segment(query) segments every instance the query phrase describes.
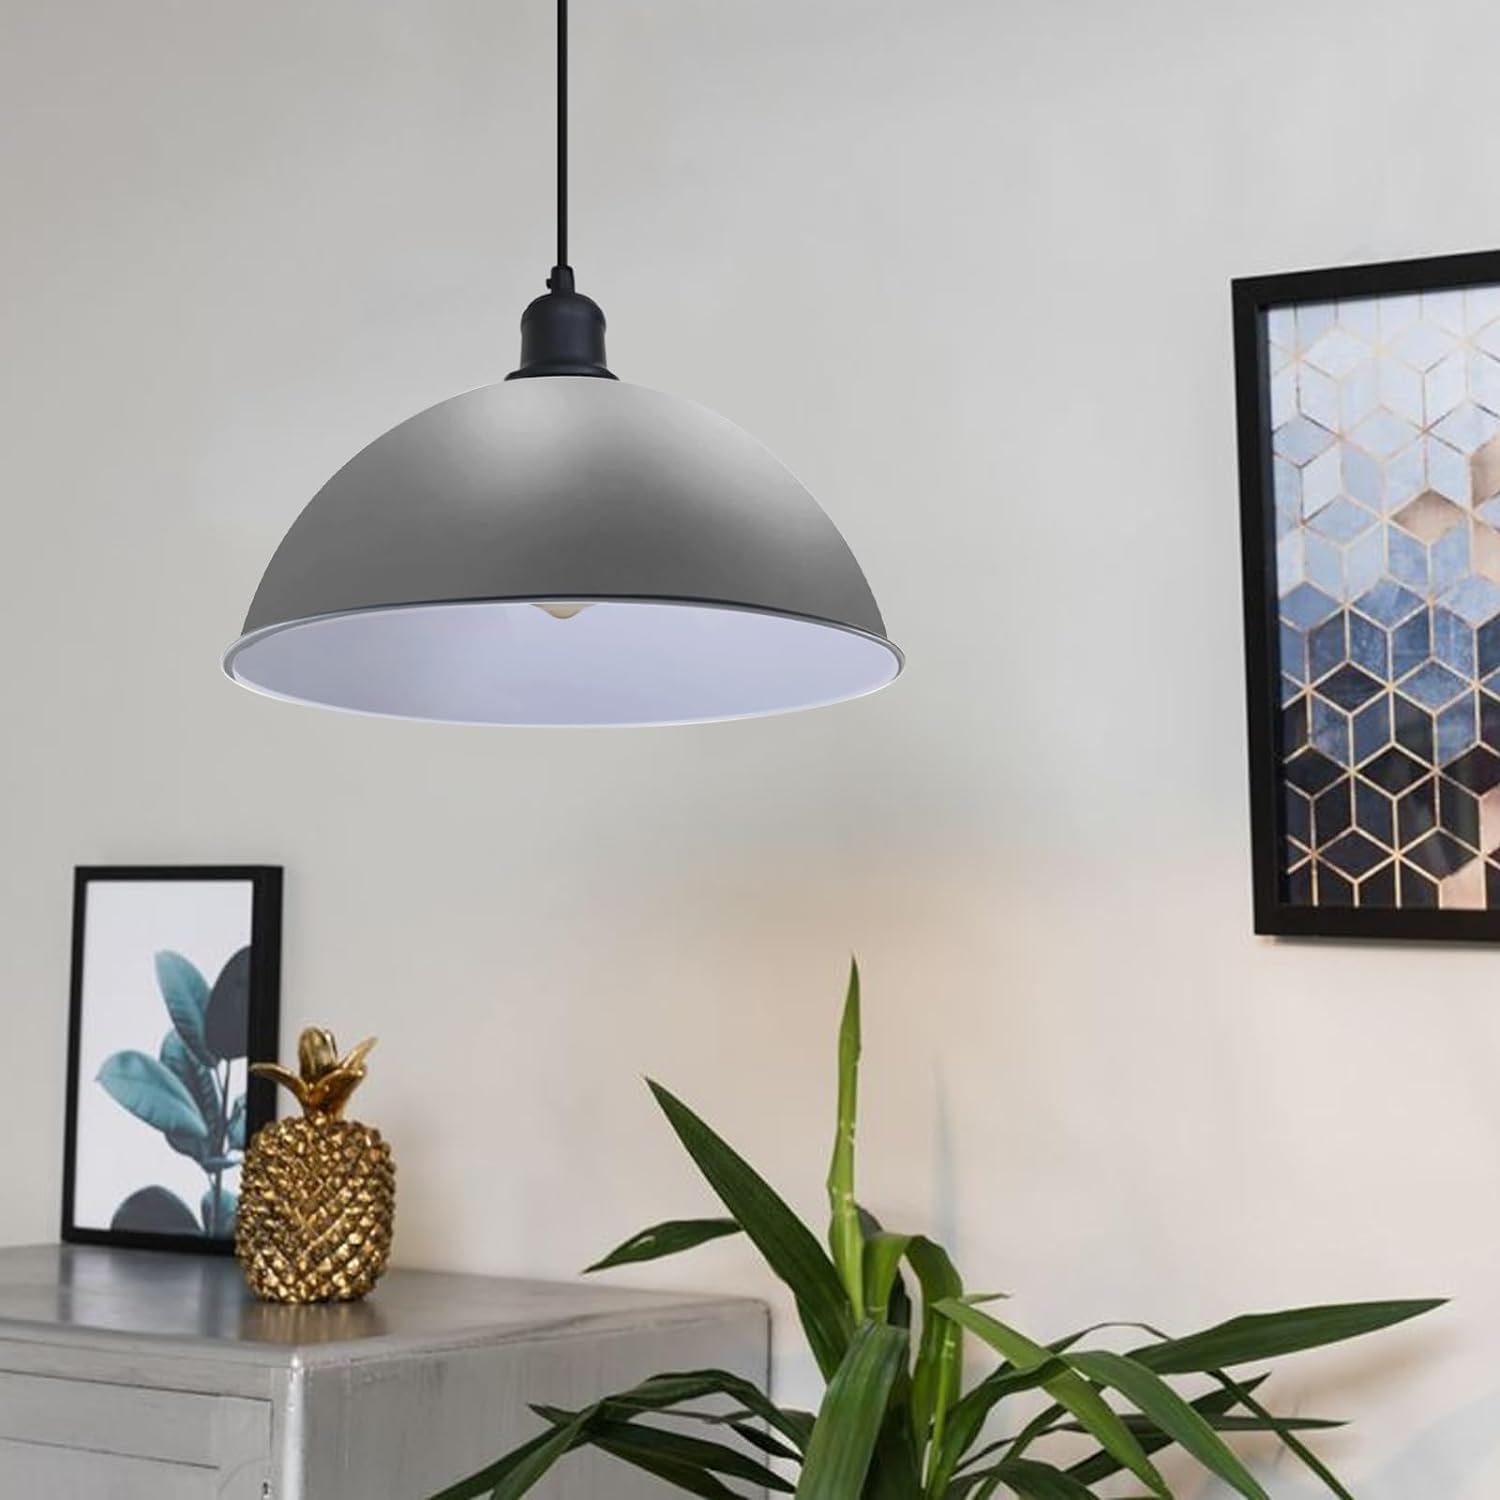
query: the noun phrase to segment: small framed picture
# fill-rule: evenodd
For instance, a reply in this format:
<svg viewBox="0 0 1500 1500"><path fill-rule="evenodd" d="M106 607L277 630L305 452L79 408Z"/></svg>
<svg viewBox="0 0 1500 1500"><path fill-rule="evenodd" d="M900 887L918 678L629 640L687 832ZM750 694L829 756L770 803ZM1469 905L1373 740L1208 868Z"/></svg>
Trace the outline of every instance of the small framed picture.
<svg viewBox="0 0 1500 1500"><path fill-rule="evenodd" d="M277 1057L282 870L267 866L93 867L75 871L62 1237L64 1241L228 1254L233 1249L238 1175L247 1142L276 1112L271 1083L249 1076L248 1063Z"/></svg>
<svg viewBox="0 0 1500 1500"><path fill-rule="evenodd" d="M1240 280L1233 288L1236 363L1256 930L1265 934L1500 941L1500 251Z"/></svg>

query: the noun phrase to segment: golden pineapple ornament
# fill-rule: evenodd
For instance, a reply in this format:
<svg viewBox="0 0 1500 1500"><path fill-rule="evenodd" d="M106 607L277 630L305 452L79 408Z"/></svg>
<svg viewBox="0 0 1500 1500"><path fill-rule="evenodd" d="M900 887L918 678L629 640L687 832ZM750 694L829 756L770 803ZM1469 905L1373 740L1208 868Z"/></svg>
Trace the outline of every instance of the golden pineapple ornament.
<svg viewBox="0 0 1500 1500"><path fill-rule="evenodd" d="M274 1121L257 1132L246 1153L241 1176L235 1248L250 1287L261 1298L281 1304L355 1300L368 1294L386 1267L392 1239L395 1195L394 1166L390 1147L373 1127L341 1117L350 1096L366 1075L365 1060L376 1041L368 1038L340 1059L332 1033L308 1027L299 1037L299 1075L276 1064L252 1064L252 1071L286 1086L303 1106L303 1117Z"/></svg>

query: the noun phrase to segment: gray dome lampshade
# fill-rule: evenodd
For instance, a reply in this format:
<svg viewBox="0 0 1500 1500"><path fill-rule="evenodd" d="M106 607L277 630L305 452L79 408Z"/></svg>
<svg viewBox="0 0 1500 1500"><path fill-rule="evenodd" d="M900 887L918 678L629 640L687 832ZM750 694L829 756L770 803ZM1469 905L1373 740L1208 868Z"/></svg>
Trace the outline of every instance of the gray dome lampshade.
<svg viewBox="0 0 1500 1500"><path fill-rule="evenodd" d="M273 696L362 713L448 722L556 726L665 724L747 717L823 705L873 692L895 678L903 665L860 568L837 530L800 483L743 430L698 405L613 379L554 375L495 384L446 400L390 430L345 465L308 504L271 560L224 668L238 683Z"/></svg>
<svg viewBox="0 0 1500 1500"><path fill-rule="evenodd" d="M567 0L557 0L557 257L547 288L522 314L522 364L506 381L443 401L378 438L341 469L308 504L273 557L223 667L235 681L267 695L359 713L448 722L551 726L663 724L741 718L823 705L873 692L896 678L902 666L864 576L837 530L795 478L742 430L697 405L616 380L605 363L603 312L576 289L567 254Z"/></svg>

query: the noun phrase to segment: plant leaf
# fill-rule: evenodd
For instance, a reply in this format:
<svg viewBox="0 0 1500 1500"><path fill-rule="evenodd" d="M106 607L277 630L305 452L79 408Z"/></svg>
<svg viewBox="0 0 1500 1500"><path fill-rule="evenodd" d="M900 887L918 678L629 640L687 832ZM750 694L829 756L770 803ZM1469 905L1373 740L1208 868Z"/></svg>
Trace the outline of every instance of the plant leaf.
<svg viewBox="0 0 1500 1500"><path fill-rule="evenodd" d="M622 1265L650 1261L687 1250L712 1240L741 1232L739 1224L729 1217L667 1221L642 1230L584 1270L588 1274Z"/></svg>
<svg viewBox="0 0 1500 1500"><path fill-rule="evenodd" d="M583 1442L583 1427L589 1415L624 1416L634 1411L665 1410L681 1402L716 1395L728 1396L761 1417L801 1450L809 1437L814 1422L810 1414L776 1407L752 1382L726 1371L708 1369L657 1375L605 1399L579 1416L573 1438L565 1443L558 1440L559 1428L540 1434L503 1457L434 1496L430 1500L472 1500L498 1491L498 1485L524 1481L520 1490L506 1490L501 1499L522 1493L571 1448Z"/></svg>
<svg viewBox="0 0 1500 1500"><path fill-rule="evenodd" d="M925 1236L913 1236L905 1255L918 1279L922 1296L922 1328L912 1378L911 1413L913 1437L919 1453L927 1445L932 1427L934 1449L939 1445L948 1407L957 1396L963 1361L962 1336L959 1325L936 1311L938 1302L963 1296L963 1282L945 1249Z"/></svg>
<svg viewBox="0 0 1500 1500"><path fill-rule="evenodd" d="M866 1323L855 1333L845 1357L829 1381L808 1445L796 1491L797 1500L851 1500L860 1495L886 1412L887 1401L908 1352L907 1332L894 1326Z"/></svg>
<svg viewBox="0 0 1500 1500"><path fill-rule="evenodd" d="M1109 1454L1101 1451L1071 1466L1069 1472L1081 1481L1092 1486L1120 1471L1123 1466ZM1232 1409L1240 1399L1234 1393L1217 1388L1198 1398L1191 1403L1198 1412L1209 1419ZM1140 1434L1141 1445L1150 1454L1170 1446L1172 1439L1156 1428L1154 1435ZM1247 1380L1245 1389L1247 1393L1263 1384L1269 1375L1260 1375ZM1053 1415L1062 1415L1061 1408L1055 1408Z"/></svg>
<svg viewBox="0 0 1500 1500"><path fill-rule="evenodd" d="M675 1487L708 1500L744 1500L740 1495L708 1471L655 1454L637 1444L627 1443L609 1436L595 1436L591 1434L585 1441L602 1451ZM620 1424L624 1431L630 1431L628 1424Z"/></svg>
<svg viewBox="0 0 1500 1500"><path fill-rule="evenodd" d="M929 1490L934 1494L942 1494L959 1461L978 1437L993 1407L1009 1396L1036 1389L1055 1376L1066 1373L1068 1368L1062 1360L1054 1357L1044 1364L1021 1372L1008 1365L984 1378L951 1407L947 1430L939 1449ZM964 1459L966 1464L972 1464L1002 1448L1010 1448L1015 1455L1045 1426L1067 1413L1065 1407L1053 1406L1038 1415L1018 1437L991 1444Z"/></svg>
<svg viewBox="0 0 1500 1500"><path fill-rule="evenodd" d="M1238 1382L1223 1372L1218 1370L1208 1372L1236 1402L1267 1421L1285 1447L1291 1452L1340 1500L1353 1500L1352 1496L1337 1478L1305 1444L1292 1431L1290 1425L1275 1417L1254 1399L1252 1393L1259 1381Z"/></svg>
<svg viewBox="0 0 1500 1500"><path fill-rule="evenodd" d="M911 1236L882 1231L866 1238L864 1244L863 1288L870 1314L876 1321L888 1321L888 1310L899 1273L899 1266L911 1243Z"/></svg>
<svg viewBox="0 0 1500 1500"><path fill-rule="evenodd" d="M214 1057L221 1060L247 1056L249 1039L249 1008L250 948L246 945L233 954L224 965L210 992L203 1013L203 1033L207 1047Z"/></svg>
<svg viewBox="0 0 1500 1500"><path fill-rule="evenodd" d="M198 1106L184 1084L156 1059L137 1051L121 1051L106 1059L97 1076L97 1081L119 1103L138 1118L163 1133L176 1132L182 1137L207 1138L208 1130Z"/></svg>
<svg viewBox="0 0 1500 1500"><path fill-rule="evenodd" d="M1131 1431L1091 1386L1070 1368L1040 1382L1053 1399L1068 1409L1109 1452L1115 1456L1156 1494L1170 1500L1170 1492ZM940 1312L958 1322L1012 1362L1020 1372L1043 1366L1060 1357L979 1309L958 1301L948 1300L937 1305Z"/></svg>
<svg viewBox="0 0 1500 1500"><path fill-rule="evenodd" d="M1131 1351L1129 1357L1158 1374L1198 1373L1307 1350L1374 1332L1424 1314L1444 1305L1444 1298L1319 1306L1266 1314L1244 1315L1182 1339L1166 1340Z"/></svg>
<svg viewBox="0 0 1500 1500"><path fill-rule="evenodd" d="M601 1411L585 1422L584 1441L632 1461L638 1456L672 1465L744 1479L761 1488L792 1494L793 1486L757 1460L727 1445L608 1415ZM544 1406L536 1406L532 1409L556 1426L565 1426L580 1414Z"/></svg>
<svg viewBox="0 0 1500 1500"><path fill-rule="evenodd" d="M994 1477L1025 1500L1095 1500L1094 1493L1072 1475L1052 1465L1033 1460L1019 1458L1002 1462L986 1472L987 1477Z"/></svg>
<svg viewBox="0 0 1500 1500"><path fill-rule="evenodd" d="M546 1440L504 1472L491 1490L491 1500L516 1500L540 1480L555 1463L583 1440L583 1432L589 1418L598 1408L588 1409L563 1426L553 1429Z"/></svg>
<svg viewBox="0 0 1500 1500"><path fill-rule="evenodd" d="M194 1056L205 1065L212 1066L214 1059L207 1045L204 1030L204 1017L209 997L209 986L198 968L182 955L170 950L162 950L155 955L155 970L159 989L174 1026Z"/></svg>
<svg viewBox="0 0 1500 1500"><path fill-rule="evenodd" d="M843 1285L856 1325L864 1320L866 1304L863 1286L864 1237L855 1196L854 1169L857 1107L858 1069L861 1047L860 984L857 962L852 960L838 1041L837 1112L835 1136L826 1183L830 1207L829 1242L833 1260Z"/></svg>
<svg viewBox="0 0 1500 1500"><path fill-rule="evenodd" d="M650 1088L677 1135L721 1201L756 1246L775 1274L792 1290L811 1349L826 1379L839 1367L853 1332L847 1300L836 1270L812 1234L760 1176L684 1104L663 1087L648 1080Z"/></svg>
<svg viewBox="0 0 1500 1500"><path fill-rule="evenodd" d="M1127 1356L1103 1350L1071 1354L1068 1361L1087 1378L1115 1389L1203 1466L1250 1500L1270 1500L1264 1489L1201 1415L1155 1373Z"/></svg>
<svg viewBox="0 0 1500 1500"><path fill-rule="evenodd" d="M800 1453L805 1450L814 1422L812 1414L776 1406L750 1381L724 1370L708 1369L653 1376L631 1389L608 1398L605 1405L610 1415L627 1414L633 1411L663 1410L683 1402L718 1395L730 1397L786 1437ZM680 1413L686 1416L699 1416L695 1413Z"/></svg>
<svg viewBox="0 0 1500 1500"><path fill-rule="evenodd" d="M160 1186L152 1186L132 1192L117 1208L111 1222L111 1230L156 1234L201 1235L202 1229L191 1209L174 1194Z"/></svg>

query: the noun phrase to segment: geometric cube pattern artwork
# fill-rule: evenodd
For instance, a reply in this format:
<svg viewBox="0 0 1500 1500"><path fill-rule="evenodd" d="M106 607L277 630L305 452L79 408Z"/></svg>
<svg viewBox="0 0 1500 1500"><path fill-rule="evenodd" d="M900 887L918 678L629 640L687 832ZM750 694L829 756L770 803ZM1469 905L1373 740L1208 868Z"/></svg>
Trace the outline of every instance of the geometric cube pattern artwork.
<svg viewBox="0 0 1500 1500"><path fill-rule="evenodd" d="M1282 900L1294 906L1500 910L1500 285L1272 309L1266 317L1279 629Z"/></svg>

